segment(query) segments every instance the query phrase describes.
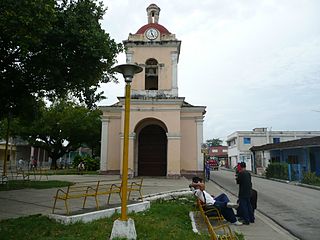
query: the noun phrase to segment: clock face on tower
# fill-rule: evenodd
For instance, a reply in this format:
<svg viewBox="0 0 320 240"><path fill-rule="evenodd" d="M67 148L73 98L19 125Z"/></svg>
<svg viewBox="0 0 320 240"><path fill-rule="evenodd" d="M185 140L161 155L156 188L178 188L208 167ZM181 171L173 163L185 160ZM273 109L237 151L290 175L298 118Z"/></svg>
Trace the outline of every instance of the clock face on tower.
<svg viewBox="0 0 320 240"><path fill-rule="evenodd" d="M153 28L149 28L145 33L146 37L151 40L153 40L157 38L158 36L158 32L157 30Z"/></svg>

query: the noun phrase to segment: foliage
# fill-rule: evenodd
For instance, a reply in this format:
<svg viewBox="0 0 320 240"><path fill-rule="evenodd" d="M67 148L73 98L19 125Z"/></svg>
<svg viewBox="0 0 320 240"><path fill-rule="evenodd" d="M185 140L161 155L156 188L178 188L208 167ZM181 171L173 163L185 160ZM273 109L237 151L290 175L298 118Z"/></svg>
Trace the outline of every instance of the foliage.
<svg viewBox="0 0 320 240"><path fill-rule="evenodd" d="M243 234L244 233L235 232L235 234L238 240L244 240L245 238Z"/></svg>
<svg viewBox="0 0 320 240"><path fill-rule="evenodd" d="M118 44L102 29L99 22L107 10L95 0L26 0L22 1L2 0L0 4L0 113L0 120L10 115L15 116L27 115L33 112L33 108L38 100L45 96L52 100L62 97L73 97L85 103L91 109L101 97L101 93L96 92L100 83L115 79L110 70L115 63L117 54L123 50L122 44Z"/></svg>
<svg viewBox="0 0 320 240"><path fill-rule="evenodd" d="M274 178L288 180L288 164L284 163L270 163L267 168L266 171L266 177L269 178Z"/></svg>
<svg viewBox="0 0 320 240"><path fill-rule="evenodd" d="M0 238L4 240L19 239L31 240L32 239L74 239L81 240L106 239L111 233L113 222L120 216L116 214L109 218L102 219L87 223L78 222L73 224L65 225L58 223L44 216L37 215L15 219L1 221ZM137 233L137 239L160 240L165 240L170 239L174 240L183 239L210 239L207 234L200 235L193 233L189 213L190 209L193 209L193 202L177 200L169 201L153 202L150 209L147 211L128 215L135 220L135 226Z"/></svg>
<svg viewBox="0 0 320 240"><path fill-rule="evenodd" d="M30 122L21 120L19 128L15 129L17 135L28 141L30 145L44 149L48 152L49 156L52 160L52 168L56 168L57 159L58 159L70 151L74 151L83 145L99 148L99 143L101 132L100 110L90 110L83 106L79 106L74 103L63 101L59 101L48 107L43 106L39 114L35 120Z"/></svg>
<svg viewBox="0 0 320 240"><path fill-rule="evenodd" d="M100 166L100 161L97 159L93 158L89 156L84 156L76 155L73 161L73 167L76 168L82 160L85 166L85 170L88 171L94 171L99 170Z"/></svg>
<svg viewBox="0 0 320 240"><path fill-rule="evenodd" d="M218 138L212 138L214 139L210 139L206 140L206 144L207 143L209 147L216 146L221 146L223 142L224 141Z"/></svg>
<svg viewBox="0 0 320 240"><path fill-rule="evenodd" d="M14 190L27 188L40 189L55 188L60 187L64 187L69 185L72 183L65 181L58 181L54 180L44 181L33 181L15 180L9 180L9 183L6 185L0 185L0 191Z"/></svg>
<svg viewBox="0 0 320 240"><path fill-rule="evenodd" d="M319 177L314 173L316 172L305 172L303 175L302 183L313 185L315 185L320 186L320 177Z"/></svg>

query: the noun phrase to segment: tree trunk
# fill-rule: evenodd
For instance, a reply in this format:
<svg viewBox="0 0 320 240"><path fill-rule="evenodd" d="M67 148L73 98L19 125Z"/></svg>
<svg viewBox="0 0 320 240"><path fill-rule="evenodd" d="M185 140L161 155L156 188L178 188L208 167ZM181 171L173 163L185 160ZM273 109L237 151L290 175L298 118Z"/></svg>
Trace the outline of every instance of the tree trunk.
<svg viewBox="0 0 320 240"><path fill-rule="evenodd" d="M51 157L52 161L51 160L51 165L50 169L52 170L56 170L57 168L57 159L59 158L55 158Z"/></svg>

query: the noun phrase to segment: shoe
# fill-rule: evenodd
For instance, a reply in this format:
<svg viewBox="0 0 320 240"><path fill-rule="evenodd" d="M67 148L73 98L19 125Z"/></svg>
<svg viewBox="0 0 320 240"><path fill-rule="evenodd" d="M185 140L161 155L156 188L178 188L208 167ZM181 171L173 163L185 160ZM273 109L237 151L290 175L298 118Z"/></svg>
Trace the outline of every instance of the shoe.
<svg viewBox="0 0 320 240"><path fill-rule="evenodd" d="M244 224L238 221L235 222L231 224L238 226L240 226Z"/></svg>
<svg viewBox="0 0 320 240"><path fill-rule="evenodd" d="M235 203L228 202L227 205L228 208L238 208L239 206L239 204Z"/></svg>
<svg viewBox="0 0 320 240"><path fill-rule="evenodd" d="M249 225L251 223L247 222L242 222L243 225Z"/></svg>

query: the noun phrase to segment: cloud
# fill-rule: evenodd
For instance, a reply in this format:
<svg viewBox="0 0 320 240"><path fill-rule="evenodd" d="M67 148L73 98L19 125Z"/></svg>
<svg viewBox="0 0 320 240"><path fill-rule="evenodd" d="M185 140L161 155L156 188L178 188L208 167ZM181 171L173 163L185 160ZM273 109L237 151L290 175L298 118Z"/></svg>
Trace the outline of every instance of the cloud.
<svg viewBox="0 0 320 240"><path fill-rule="evenodd" d="M319 129L320 113L310 110L319 109L320 69L320 1L314 0L265 0L258 1L246 0L242 1L234 0L175 1L163 0L154 2L161 8L160 23L177 36L182 42L181 52L178 69L179 96L186 97L186 101L194 105L207 105L207 111L204 124L204 139L216 137L224 139L232 132L238 130L250 130L256 127L272 127L281 130L314 130ZM136 0L134 5L128 1L121 1L113 0L104 2L109 7L105 19L102 23L102 27L114 38L119 42L127 38L129 33L134 33L143 25L147 23L146 7L152 2ZM116 101L116 96L123 95L123 83L116 85L110 83L103 86L108 98L103 104L109 104ZM120 64L125 61L124 54L118 57Z"/></svg>

